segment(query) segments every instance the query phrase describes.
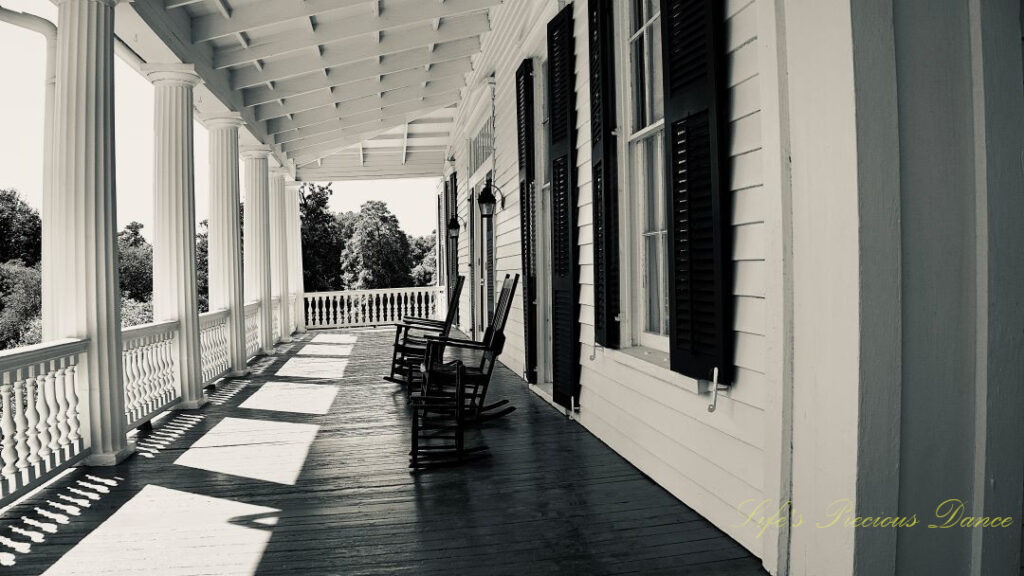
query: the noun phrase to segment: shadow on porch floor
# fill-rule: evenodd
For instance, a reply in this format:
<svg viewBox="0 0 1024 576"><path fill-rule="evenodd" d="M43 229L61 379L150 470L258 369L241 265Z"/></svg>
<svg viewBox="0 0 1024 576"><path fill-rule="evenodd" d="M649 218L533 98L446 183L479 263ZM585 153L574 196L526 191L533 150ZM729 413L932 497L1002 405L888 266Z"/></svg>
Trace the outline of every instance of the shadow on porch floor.
<svg viewBox="0 0 1024 576"><path fill-rule="evenodd" d="M4 512L0 520L0 572L14 574L530 574L648 574L763 575L759 560L638 471L583 428L559 414L535 395L511 371L499 366L491 390L492 398L509 398L519 410L479 431L494 456L462 467L412 474L407 470L409 418L403 391L380 379L390 364L391 329L309 333L276 349L276 355L255 360L252 377L223 380L204 409L173 413L139 436L137 454L114 468L74 469L51 486Z"/></svg>

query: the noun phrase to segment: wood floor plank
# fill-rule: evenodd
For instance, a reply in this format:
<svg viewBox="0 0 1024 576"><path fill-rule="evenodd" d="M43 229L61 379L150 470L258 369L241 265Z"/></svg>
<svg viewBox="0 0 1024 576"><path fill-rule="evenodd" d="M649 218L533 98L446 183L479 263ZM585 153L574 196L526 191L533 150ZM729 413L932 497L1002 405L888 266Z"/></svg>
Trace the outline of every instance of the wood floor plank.
<svg viewBox="0 0 1024 576"><path fill-rule="evenodd" d="M252 376L221 381L211 395L211 403L199 410L170 413L137 437L138 453L113 468L78 468L0 515L0 562L3 574L140 574L283 574L470 574L697 574L743 576L765 574L757 560L730 538L653 482L576 423L564 417L531 392L518 376L500 365L495 372L488 400L507 398L518 409L509 416L470 433L467 442L487 444L491 457L459 467L412 473L408 469L410 416L402 389L380 379L388 371L393 330L360 330L307 333L252 363Z"/></svg>

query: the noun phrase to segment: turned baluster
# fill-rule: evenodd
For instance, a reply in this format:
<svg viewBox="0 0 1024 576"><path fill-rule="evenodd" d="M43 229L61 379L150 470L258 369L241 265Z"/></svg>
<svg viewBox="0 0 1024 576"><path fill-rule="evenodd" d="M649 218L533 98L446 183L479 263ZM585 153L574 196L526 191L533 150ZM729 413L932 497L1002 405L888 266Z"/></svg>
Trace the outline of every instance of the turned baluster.
<svg viewBox="0 0 1024 576"><path fill-rule="evenodd" d="M57 413L58 409L55 390L56 383L54 373L59 360L54 360L45 364L45 373L41 376L40 413L40 440L42 444L40 455L45 458L59 449L58 433L56 433Z"/></svg>
<svg viewBox="0 0 1024 576"><path fill-rule="evenodd" d="M40 461L39 453L41 445L38 427L40 419L37 409L37 392L38 364L27 368L25 383L26 396L25 409L27 422L26 435L26 440L29 452L28 455L28 461L30 465L37 465Z"/></svg>
<svg viewBox="0 0 1024 576"><path fill-rule="evenodd" d="M80 424L78 409L78 360L77 356L72 356L65 375L65 391L68 402L67 417L69 430L68 439L71 443L77 442L80 438L79 432Z"/></svg>
<svg viewBox="0 0 1024 576"><path fill-rule="evenodd" d="M55 415L56 421L56 428L58 432L56 440L60 448L69 444L68 407L68 402L66 390L72 386L67 368L69 360L66 358L61 358L55 376L55 387L54 392L57 404L57 410Z"/></svg>
<svg viewBox="0 0 1024 576"><path fill-rule="evenodd" d="M50 374L48 361L37 365L37 372L35 380L35 410L37 417L35 425L37 446L36 453L37 459L47 461L50 452L49 413L46 396L47 392L47 380Z"/></svg>
<svg viewBox="0 0 1024 576"><path fill-rule="evenodd" d="M15 436L17 455L18 453L17 468L20 470L28 467L29 463L29 449L27 431L27 417L25 411L25 369L20 367L17 371L14 387L15 397L15 421L16 431Z"/></svg>
<svg viewBox="0 0 1024 576"><path fill-rule="evenodd" d="M3 462L3 467L0 471L4 476L9 476L16 471L17 456L15 445L15 439L16 429L13 417L14 408L12 396L13 389L12 374L4 371L2 385L0 385L0 402L2 402L2 413L0 413L0 432L2 432L2 442L0 442L0 458Z"/></svg>

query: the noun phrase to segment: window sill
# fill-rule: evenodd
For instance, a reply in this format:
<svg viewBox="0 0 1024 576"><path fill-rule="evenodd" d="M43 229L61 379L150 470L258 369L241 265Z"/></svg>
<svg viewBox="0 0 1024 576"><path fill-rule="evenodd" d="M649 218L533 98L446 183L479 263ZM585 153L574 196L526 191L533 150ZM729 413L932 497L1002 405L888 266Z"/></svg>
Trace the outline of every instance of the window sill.
<svg viewBox="0 0 1024 576"><path fill-rule="evenodd" d="M619 349L601 349L603 354L606 358L682 389L698 395L709 392L710 387L708 382L696 380L678 373L671 370L668 353L641 346Z"/></svg>

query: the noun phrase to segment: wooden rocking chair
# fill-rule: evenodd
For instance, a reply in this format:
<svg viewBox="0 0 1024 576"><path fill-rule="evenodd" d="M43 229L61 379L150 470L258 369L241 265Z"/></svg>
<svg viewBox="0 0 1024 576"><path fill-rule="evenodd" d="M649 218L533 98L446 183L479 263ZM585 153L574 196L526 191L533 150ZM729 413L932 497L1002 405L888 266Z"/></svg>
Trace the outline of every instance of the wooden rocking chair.
<svg viewBox="0 0 1024 576"><path fill-rule="evenodd" d="M413 401L410 467L416 470L432 467L448 466L487 456L487 447L483 445L467 448L465 444L465 434L467 426L466 413L466 404L463 385L456 385L454 395L416 397ZM459 361L455 361L452 366L456 383L460 383L465 375L465 366Z"/></svg>
<svg viewBox="0 0 1024 576"><path fill-rule="evenodd" d="M504 329L511 307L512 300L519 278L518 274L514 276L505 275L501 295L496 305L491 325L486 331L482 341L478 341L429 336L424 362L425 366L421 392L421 397L451 397L462 394L466 421L480 423L506 416L517 408L508 405L507 399L489 405L485 403L492 373L505 343ZM467 360L444 363L443 356L446 350L460 352L466 356L479 355L479 363L470 366ZM463 374L460 379L456 374L459 363L463 364Z"/></svg>
<svg viewBox="0 0 1024 576"><path fill-rule="evenodd" d="M449 299L447 313L444 320L437 320L407 316L396 326L391 373L383 379L392 382L407 385L417 380L426 350L427 342L424 336L429 335L448 337L457 312L459 300L464 283L464 276L459 276Z"/></svg>

